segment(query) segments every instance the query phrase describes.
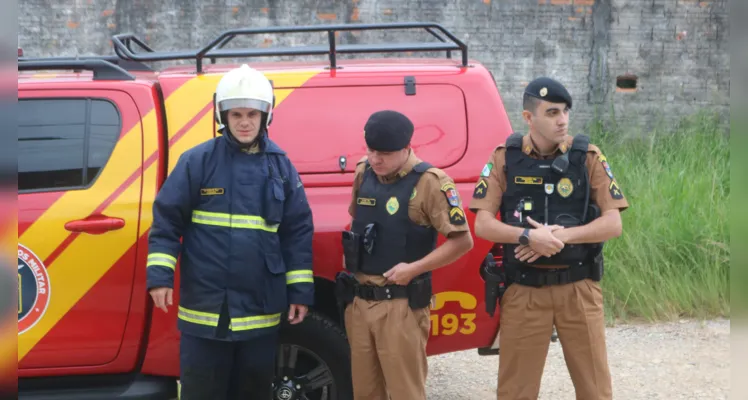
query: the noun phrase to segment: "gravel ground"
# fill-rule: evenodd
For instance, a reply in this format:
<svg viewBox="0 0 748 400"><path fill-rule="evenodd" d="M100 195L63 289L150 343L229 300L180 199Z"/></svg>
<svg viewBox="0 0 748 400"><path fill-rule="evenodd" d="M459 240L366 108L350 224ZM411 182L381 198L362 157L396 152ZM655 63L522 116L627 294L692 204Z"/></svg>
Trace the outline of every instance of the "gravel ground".
<svg viewBox="0 0 748 400"><path fill-rule="evenodd" d="M710 321L682 321L674 323L647 325L621 325L607 329L608 356L613 380L614 399L727 399L730 391L730 320L714 320ZM496 400L496 379L498 368L498 356L479 356L474 350L429 357L428 400ZM560 342L551 343L540 390L540 399L575 400L574 390L565 365Z"/></svg>

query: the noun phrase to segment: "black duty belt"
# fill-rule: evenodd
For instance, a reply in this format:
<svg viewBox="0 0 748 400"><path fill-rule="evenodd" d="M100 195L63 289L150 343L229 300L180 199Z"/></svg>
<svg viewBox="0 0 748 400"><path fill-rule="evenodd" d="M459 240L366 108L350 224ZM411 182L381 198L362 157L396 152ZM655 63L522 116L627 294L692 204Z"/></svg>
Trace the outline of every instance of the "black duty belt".
<svg viewBox="0 0 748 400"><path fill-rule="evenodd" d="M362 285L356 284L354 287L354 295L363 299L373 301L378 301L391 300L397 298L408 298L408 289L406 286L394 285L379 286L369 285Z"/></svg>
<svg viewBox="0 0 748 400"><path fill-rule="evenodd" d="M566 268L553 268L553 269L524 266L519 266L511 276L510 280L522 285L539 287L549 285L558 285L571 283L583 280L589 278L595 279L594 264L579 265Z"/></svg>

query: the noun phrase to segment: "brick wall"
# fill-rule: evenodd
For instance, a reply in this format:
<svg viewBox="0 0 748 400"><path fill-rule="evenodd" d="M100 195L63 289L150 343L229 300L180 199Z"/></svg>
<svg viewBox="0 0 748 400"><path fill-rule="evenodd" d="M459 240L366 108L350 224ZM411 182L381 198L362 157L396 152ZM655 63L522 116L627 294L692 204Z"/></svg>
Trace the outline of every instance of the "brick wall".
<svg viewBox="0 0 748 400"><path fill-rule="evenodd" d="M125 32L135 33L155 49L188 49L203 46L225 29L240 27L349 22L373 23L386 22L431 21L440 23L468 44L471 57L483 63L493 72L515 128L525 129L520 119L521 95L524 85L536 76L549 74L565 83L574 97L573 128L578 132L595 117L616 118L618 122L638 127L643 134L661 122L667 123L704 108L714 110L729 118L730 77L728 44L729 28L726 0L346 0L32 0L18 3L18 42L28 56L111 54L110 35ZM237 45L272 46L326 43L325 35L294 34L280 37L270 36L235 41ZM338 39L341 43L425 40L427 35L412 35L405 32L378 34L364 33L343 33ZM632 79L636 82L636 88L630 88Z"/></svg>

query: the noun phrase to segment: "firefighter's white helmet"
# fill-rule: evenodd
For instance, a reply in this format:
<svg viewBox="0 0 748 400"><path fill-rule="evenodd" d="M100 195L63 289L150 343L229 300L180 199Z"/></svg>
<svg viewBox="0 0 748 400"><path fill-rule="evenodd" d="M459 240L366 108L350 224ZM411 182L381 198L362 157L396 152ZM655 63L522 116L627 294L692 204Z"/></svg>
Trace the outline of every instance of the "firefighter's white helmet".
<svg viewBox="0 0 748 400"><path fill-rule="evenodd" d="M232 70L228 72L222 77L217 86L215 94L215 109L217 122L222 125L226 125L227 121L221 121L221 112L229 110L233 108L251 108L256 109L267 114L266 123L266 127L271 122L274 103L273 89L270 82L264 74L244 64L240 67Z"/></svg>

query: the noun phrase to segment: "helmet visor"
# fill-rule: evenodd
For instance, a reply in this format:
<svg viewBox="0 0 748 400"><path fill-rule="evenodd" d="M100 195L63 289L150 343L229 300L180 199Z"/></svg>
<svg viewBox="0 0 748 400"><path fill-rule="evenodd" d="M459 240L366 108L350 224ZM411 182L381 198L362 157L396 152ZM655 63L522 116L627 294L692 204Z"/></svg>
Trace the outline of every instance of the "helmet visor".
<svg viewBox="0 0 748 400"><path fill-rule="evenodd" d="M258 110L262 112L268 113L270 110L271 104L267 102L255 99L229 99L218 102L219 111L225 111L236 108L250 108Z"/></svg>

